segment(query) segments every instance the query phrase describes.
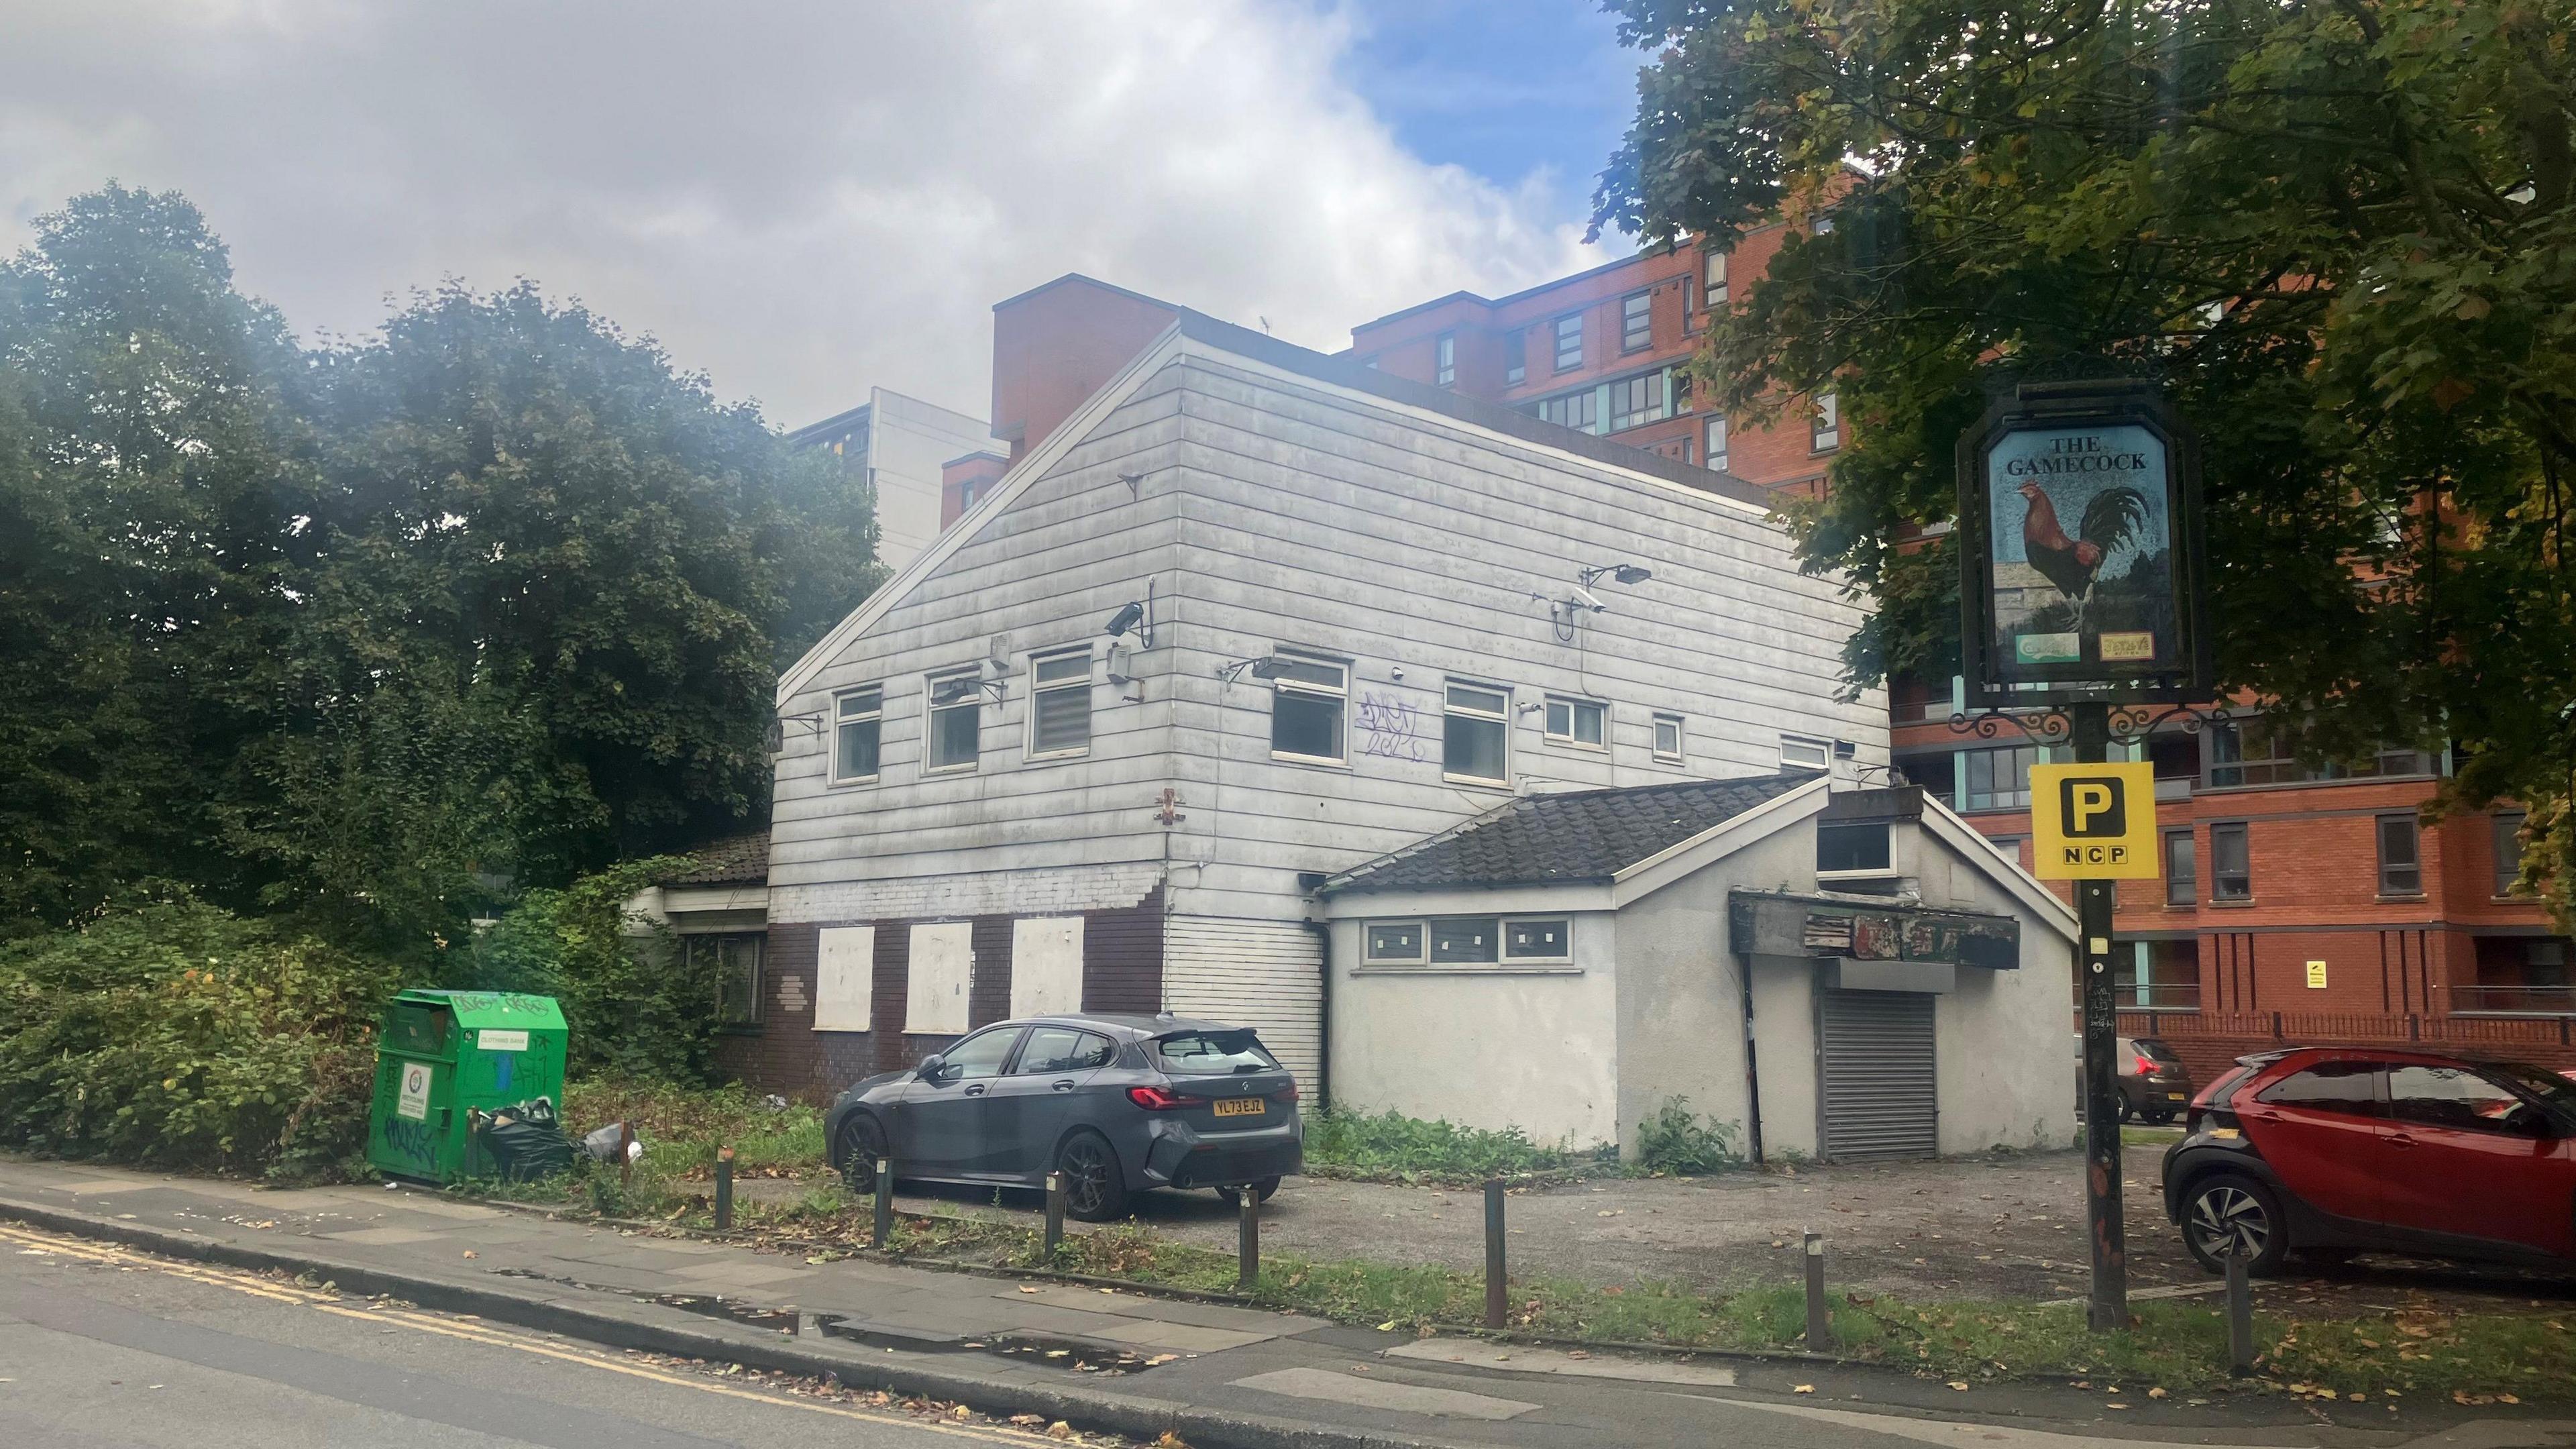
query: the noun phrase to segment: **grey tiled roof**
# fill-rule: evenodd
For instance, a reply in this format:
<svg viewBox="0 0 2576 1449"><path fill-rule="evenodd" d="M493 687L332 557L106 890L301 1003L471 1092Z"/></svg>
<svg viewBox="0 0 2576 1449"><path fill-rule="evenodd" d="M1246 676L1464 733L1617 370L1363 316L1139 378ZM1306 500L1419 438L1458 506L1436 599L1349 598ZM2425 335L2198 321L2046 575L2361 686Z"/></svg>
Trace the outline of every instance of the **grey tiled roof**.
<svg viewBox="0 0 2576 1449"><path fill-rule="evenodd" d="M765 885L768 871L769 833L765 830L717 839L687 852L689 864L660 878L658 884L665 886Z"/></svg>
<svg viewBox="0 0 2576 1449"><path fill-rule="evenodd" d="M1607 881L1620 871L1821 777L1820 771L1791 770L1774 775L1523 796L1428 840L1342 873L1326 882L1323 893L1594 883Z"/></svg>

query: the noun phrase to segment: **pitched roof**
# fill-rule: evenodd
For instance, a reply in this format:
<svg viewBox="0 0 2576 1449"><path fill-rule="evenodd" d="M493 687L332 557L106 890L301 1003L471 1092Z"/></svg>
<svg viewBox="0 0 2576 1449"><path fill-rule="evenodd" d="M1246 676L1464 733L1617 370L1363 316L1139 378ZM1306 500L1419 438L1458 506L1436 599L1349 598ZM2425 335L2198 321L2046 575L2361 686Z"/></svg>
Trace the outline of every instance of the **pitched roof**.
<svg viewBox="0 0 2576 1449"><path fill-rule="evenodd" d="M655 883L664 886L684 886L761 885L767 882L770 837L767 829L714 840L687 852L687 864L661 876Z"/></svg>
<svg viewBox="0 0 2576 1449"><path fill-rule="evenodd" d="M1605 883L1622 871L1821 777L1815 770L1786 770L1776 775L1546 794L1519 798L1439 835L1343 873L1326 882L1323 893Z"/></svg>

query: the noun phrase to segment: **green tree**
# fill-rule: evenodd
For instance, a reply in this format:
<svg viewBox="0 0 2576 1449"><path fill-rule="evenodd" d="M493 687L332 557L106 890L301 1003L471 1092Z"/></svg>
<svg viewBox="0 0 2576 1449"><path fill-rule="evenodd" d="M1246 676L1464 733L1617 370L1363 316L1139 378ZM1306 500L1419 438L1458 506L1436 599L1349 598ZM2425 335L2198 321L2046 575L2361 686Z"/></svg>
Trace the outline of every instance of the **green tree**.
<svg viewBox="0 0 2576 1449"><path fill-rule="evenodd" d="M2115 374L2159 379L2203 436L2219 664L2223 681L2308 720L2311 751L2347 759L2379 741L2458 742L2463 762L2445 802L2527 801L2561 914L2575 869L2576 617L2566 539L2576 441L2576 12L2566 0L2352 0L2287 6L2246 0L1611 0L1625 41L1651 50L1634 125L1601 181L1595 220L1670 241L1785 217L1790 234L1765 276L1711 334L1697 367L1724 407L1764 417L1831 383L1855 426L1826 501L1796 519L1807 566L1847 572L1882 608L1847 650L1855 687L1897 670L1946 675L1956 661L1955 571L1945 545L1911 551L1899 541L1953 513L1952 444L1993 397L2023 379Z"/></svg>

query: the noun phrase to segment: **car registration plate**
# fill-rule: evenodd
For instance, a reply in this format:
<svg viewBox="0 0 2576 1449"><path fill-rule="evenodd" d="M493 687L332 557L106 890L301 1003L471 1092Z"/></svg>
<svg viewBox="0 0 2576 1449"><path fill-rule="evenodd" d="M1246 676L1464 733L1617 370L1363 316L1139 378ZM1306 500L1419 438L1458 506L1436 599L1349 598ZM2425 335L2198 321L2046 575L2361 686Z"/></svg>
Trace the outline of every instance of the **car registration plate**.
<svg viewBox="0 0 2576 1449"><path fill-rule="evenodd" d="M2180 1092L2167 1093L2169 1100L2181 1101L2186 1099L2187 1094Z"/></svg>
<svg viewBox="0 0 2576 1449"><path fill-rule="evenodd" d="M1213 1115L1217 1117L1255 1117L1265 1115L1266 1103L1262 1098L1248 1097L1235 1099L1221 1099L1213 1103Z"/></svg>

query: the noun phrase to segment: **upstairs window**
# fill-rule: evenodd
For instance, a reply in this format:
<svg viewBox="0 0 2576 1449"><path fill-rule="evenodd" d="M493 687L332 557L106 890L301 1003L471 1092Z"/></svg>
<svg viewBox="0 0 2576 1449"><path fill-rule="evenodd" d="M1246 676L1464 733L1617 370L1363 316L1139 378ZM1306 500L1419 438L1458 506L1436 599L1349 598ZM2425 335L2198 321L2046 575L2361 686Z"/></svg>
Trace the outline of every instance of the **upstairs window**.
<svg viewBox="0 0 2576 1449"><path fill-rule="evenodd" d="M1623 352L1633 352L1648 349L1652 343L1652 293L1642 291L1625 296L1621 304L1621 347Z"/></svg>
<svg viewBox="0 0 2576 1449"><path fill-rule="evenodd" d="M1580 391L1540 400L1527 406L1528 412L1542 420L1587 433L1599 433L1601 389L1587 388Z"/></svg>
<svg viewBox="0 0 2576 1449"><path fill-rule="evenodd" d="M1829 768L1832 756L1831 742L1802 736L1782 735L1781 740L1781 759L1784 766L1820 769Z"/></svg>
<svg viewBox="0 0 2576 1449"><path fill-rule="evenodd" d="M2500 897L2519 894L2523 852L2522 831L2527 819L2525 812L2496 813L2491 822L2494 872L2493 893Z"/></svg>
<svg viewBox="0 0 2576 1449"><path fill-rule="evenodd" d="M1545 736L1554 742L1597 748L1606 748L1605 731L1606 707L1601 703L1551 696L1545 702Z"/></svg>
<svg viewBox="0 0 2576 1449"><path fill-rule="evenodd" d="M832 778L835 783L866 783L879 777L883 705L883 686L873 685L840 693L835 700L835 724Z"/></svg>
<svg viewBox="0 0 2576 1449"><path fill-rule="evenodd" d="M1346 760L1345 725L1348 690L1348 667L1328 660L1281 654L1275 656L1277 671L1272 680L1273 693L1271 747L1275 758L1337 764Z"/></svg>
<svg viewBox="0 0 2576 1449"><path fill-rule="evenodd" d="M1811 438L1812 450L1819 453L1839 448L1840 438L1838 393L1828 392L1816 396Z"/></svg>
<svg viewBox="0 0 2576 1449"><path fill-rule="evenodd" d="M1694 308L1692 278L1685 275L1680 280L1684 335L1696 335L1701 329L1701 314Z"/></svg>
<svg viewBox="0 0 2576 1449"><path fill-rule="evenodd" d="M1816 840L1816 869L1821 873L1856 872L1886 872L1890 867L1890 831L1887 822L1881 821L1819 823Z"/></svg>
<svg viewBox="0 0 2576 1449"><path fill-rule="evenodd" d="M2032 766L2046 761L2044 746L2019 746L1959 752L1960 810L1990 810L2027 808L2029 804L2029 773Z"/></svg>
<svg viewBox="0 0 2576 1449"><path fill-rule="evenodd" d="M1527 353L1528 336L1527 329L1517 329L1505 334L1503 341L1505 362L1505 381L1507 386L1523 385L1527 377Z"/></svg>
<svg viewBox="0 0 2576 1449"><path fill-rule="evenodd" d="M2167 904L2173 906L2190 906L2196 903L2197 877L2195 836L2190 829L2167 831L2163 838Z"/></svg>
<svg viewBox="0 0 2576 1449"><path fill-rule="evenodd" d="M2239 901L2251 899L2249 826L2241 821L2210 826L2212 899L2220 901Z"/></svg>
<svg viewBox="0 0 2576 1449"><path fill-rule="evenodd" d="M1033 758L1086 754L1090 739L1091 703L1091 655L1088 646L1034 658L1033 663L1033 688L1027 754Z"/></svg>
<svg viewBox="0 0 2576 1449"><path fill-rule="evenodd" d="M2378 893L2387 896L2417 896L2423 894L2418 817L2410 813L2377 816L2376 827L2379 877Z"/></svg>
<svg viewBox="0 0 2576 1449"><path fill-rule="evenodd" d="M1558 318L1553 322L1554 354L1554 370L1561 373L1578 369L1583 365L1583 318L1581 313L1573 313Z"/></svg>
<svg viewBox="0 0 2576 1449"><path fill-rule="evenodd" d="M1667 391L1669 368L1614 381L1607 385L1610 402L1609 431L1615 432L1662 419L1669 414Z"/></svg>
<svg viewBox="0 0 2576 1449"><path fill-rule="evenodd" d="M1652 754L1659 762L1678 763L1684 758L1683 717L1673 714L1656 714L1652 722Z"/></svg>
<svg viewBox="0 0 2576 1449"><path fill-rule="evenodd" d="M1445 691L1443 760L1446 778L1480 784L1505 785L1509 783L1509 693L1476 685L1450 684Z"/></svg>
<svg viewBox="0 0 2576 1449"><path fill-rule="evenodd" d="M1728 253L1712 250L1704 253L1703 270L1703 288L1707 305L1712 309L1729 298L1728 267Z"/></svg>
<svg viewBox="0 0 2576 1449"><path fill-rule="evenodd" d="M1704 449L1705 466L1714 471L1725 471L1729 465L1728 421L1721 417L1711 417L1704 421L1705 444Z"/></svg>
<svg viewBox="0 0 2576 1449"><path fill-rule="evenodd" d="M976 769L980 755L980 721L984 698L978 671L970 670L931 678L928 742L929 771L966 771Z"/></svg>
<svg viewBox="0 0 2576 1449"><path fill-rule="evenodd" d="M1456 335L1452 333L1443 333L1436 339L1435 383L1443 387L1454 387L1456 378Z"/></svg>

